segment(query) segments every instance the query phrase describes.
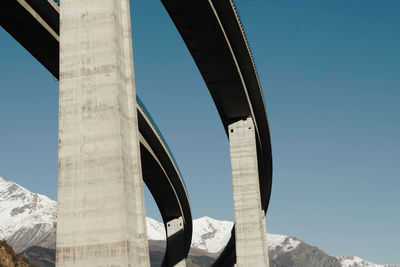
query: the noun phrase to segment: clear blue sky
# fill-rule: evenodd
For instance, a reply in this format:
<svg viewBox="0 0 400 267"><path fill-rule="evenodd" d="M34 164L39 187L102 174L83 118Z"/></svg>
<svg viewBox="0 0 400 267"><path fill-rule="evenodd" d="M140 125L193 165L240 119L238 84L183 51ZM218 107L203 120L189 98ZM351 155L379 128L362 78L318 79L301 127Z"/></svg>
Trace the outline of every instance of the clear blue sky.
<svg viewBox="0 0 400 267"><path fill-rule="evenodd" d="M373 1L361 0L297 1L237 0L237 6L253 52L265 95L271 131L274 161L274 179L270 207L267 217L268 232L295 236L332 254L357 255L377 263L400 264L400 193L400 118L400 34L400 0ZM189 191L194 217L209 216L219 219L233 220L229 154L228 143L216 110L208 91L185 46L168 16L158 0L137 0L133 3L134 55L137 92L145 103L169 144L182 171ZM0 176L13 180L33 191L57 198L57 153L58 83L53 81L50 74L2 29L0 29ZM159 215L150 196L146 193L147 214L158 219Z"/></svg>

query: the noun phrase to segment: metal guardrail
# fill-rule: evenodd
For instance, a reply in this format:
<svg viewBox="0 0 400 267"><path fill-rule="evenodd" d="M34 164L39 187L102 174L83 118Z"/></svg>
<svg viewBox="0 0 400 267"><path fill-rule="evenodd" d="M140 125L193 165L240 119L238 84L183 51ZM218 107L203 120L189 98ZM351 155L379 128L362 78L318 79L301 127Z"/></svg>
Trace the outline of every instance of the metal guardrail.
<svg viewBox="0 0 400 267"><path fill-rule="evenodd" d="M142 101L137 95L136 98L136 99L139 106L144 112L146 116L149 120L158 135L167 149L169 154L173 160L178 172L179 172L179 175L184 184L184 185L186 189L186 185L181 172L177 163L171 150L168 145L166 141L154 120L151 116L150 113Z"/></svg>

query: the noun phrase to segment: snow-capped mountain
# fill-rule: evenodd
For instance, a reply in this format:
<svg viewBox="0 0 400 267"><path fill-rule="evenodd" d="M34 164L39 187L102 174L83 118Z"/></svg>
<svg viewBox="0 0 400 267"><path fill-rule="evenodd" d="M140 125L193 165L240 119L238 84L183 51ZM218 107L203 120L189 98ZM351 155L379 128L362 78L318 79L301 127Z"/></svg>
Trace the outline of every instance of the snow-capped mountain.
<svg viewBox="0 0 400 267"><path fill-rule="evenodd" d="M13 182L6 180L0 176L0 240L6 240L12 247L18 253L34 245L54 249L56 240L57 203L46 196L39 194L33 193L21 186ZM148 239L161 240L165 240L165 230L163 224L151 218L147 218Z"/></svg>
<svg viewBox="0 0 400 267"><path fill-rule="evenodd" d="M294 237L275 234L267 234L267 238L270 261L270 266L302 266L307 267L311 266L352 267L390 267L386 265L378 265L355 256L342 256L332 257L315 247L309 245ZM229 221L222 221L207 217L202 217L193 221L193 228L192 247L204 250L211 253L220 252L226 245L230 238L233 222ZM148 218L147 220L148 238L154 240L165 240L165 232L163 224L155 220Z"/></svg>
<svg viewBox="0 0 400 267"><path fill-rule="evenodd" d="M202 217L193 221L193 231L192 242L191 246L197 248L204 250L208 252L214 253L218 252L225 247L229 239L231 234L231 230L233 226L233 222L216 220L209 217ZM148 240L165 240L166 238L164 225L156 220L147 217L147 224Z"/></svg>
<svg viewBox="0 0 400 267"><path fill-rule="evenodd" d="M233 225L233 222L229 221L222 221L207 217L202 217L193 221L193 226L192 247L204 250L211 253L218 253L225 247L230 238ZM288 252L296 248L300 243L302 242L294 238L282 235L272 234L268 234L267 237L269 250L275 250L277 249L282 252ZM151 218L147 218L148 239L155 240L165 240L165 232L163 224Z"/></svg>
<svg viewBox="0 0 400 267"><path fill-rule="evenodd" d="M0 177L0 240L5 239L18 253L31 246L36 245L48 248L55 248L55 243L56 216L57 202L43 195L33 193L14 182L8 181ZM204 250L211 253L216 253L221 251L225 246L230 238L233 222L229 221L222 221L207 217L202 217L193 221L193 228L192 247ZM300 242L286 236L269 234L268 237L269 250L274 249L279 246L281 250L287 252L295 248ZM147 225L148 239L153 240L166 240L164 224L157 221L151 218L147 218Z"/></svg>
<svg viewBox="0 0 400 267"><path fill-rule="evenodd" d="M389 267L386 265L381 265L370 262L356 256L337 256L336 258L338 259L342 266L343 267Z"/></svg>
<svg viewBox="0 0 400 267"><path fill-rule="evenodd" d="M267 234L267 238L268 250L278 250L282 253L286 253L291 251L298 247L301 243L302 242L298 240L293 237L285 236L286 235L271 234Z"/></svg>
<svg viewBox="0 0 400 267"><path fill-rule="evenodd" d="M17 253L22 251L33 244L50 248L55 248L56 205L56 202L43 195L33 193L22 187L12 182L6 180L0 177L0 240L6 240L14 249Z"/></svg>
<svg viewBox="0 0 400 267"><path fill-rule="evenodd" d="M165 240L166 238L166 234L164 226L164 224L157 221L151 218L147 217L146 216L147 230L147 235L149 240Z"/></svg>
<svg viewBox="0 0 400 267"><path fill-rule="evenodd" d="M233 222L227 221L222 221L218 220L208 217L203 217L198 219L193 220L193 229L192 242L191 246L197 248L205 250L212 253L220 252L225 246L229 240L231 235L231 231L233 226Z"/></svg>
<svg viewBox="0 0 400 267"><path fill-rule="evenodd" d="M18 253L33 246L37 246L54 249L56 238L57 203L43 195L33 193L19 185L0 177L0 240L5 239L14 249ZM271 267L278 266L309 266L354 267L389 267L385 265L378 265L354 256L342 256L332 257L315 247L309 245L293 237L274 234L267 234L268 248ZM231 235L233 222L217 220L209 217L203 217L193 221L193 230L192 247L199 249L196 253L207 253L215 258L226 245ZM166 240L164 224L147 217L148 240Z"/></svg>

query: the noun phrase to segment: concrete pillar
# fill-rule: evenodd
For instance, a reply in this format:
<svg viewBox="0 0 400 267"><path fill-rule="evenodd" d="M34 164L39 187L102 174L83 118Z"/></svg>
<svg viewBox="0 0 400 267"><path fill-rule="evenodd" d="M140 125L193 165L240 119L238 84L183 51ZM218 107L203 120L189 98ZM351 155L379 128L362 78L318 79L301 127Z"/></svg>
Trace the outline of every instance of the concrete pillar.
<svg viewBox="0 0 400 267"><path fill-rule="evenodd" d="M236 267L264 267L269 266L268 251L266 239L265 217L261 207L261 201L259 183L257 159L257 154L254 123L251 118L233 123L228 127L229 135L231 162L234 206L235 226L236 260Z"/></svg>
<svg viewBox="0 0 400 267"><path fill-rule="evenodd" d="M56 266L86 266L106 267L137 266L150 266L145 217L135 94L129 0L62 0L60 20L60 80L59 109L59 143L58 154L59 158L58 213Z"/></svg>
<svg viewBox="0 0 400 267"><path fill-rule="evenodd" d="M184 250L185 250L185 242L183 230L183 221L182 216L168 221L167 226L167 239L168 253L166 256L168 259L168 266L181 267L186 267L186 262Z"/></svg>

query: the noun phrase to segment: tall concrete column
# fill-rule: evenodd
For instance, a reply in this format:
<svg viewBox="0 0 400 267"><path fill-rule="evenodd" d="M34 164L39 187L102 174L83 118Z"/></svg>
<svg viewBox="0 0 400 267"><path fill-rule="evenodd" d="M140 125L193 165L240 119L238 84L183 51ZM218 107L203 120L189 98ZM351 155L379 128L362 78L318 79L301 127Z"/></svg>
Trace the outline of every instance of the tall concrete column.
<svg viewBox="0 0 400 267"><path fill-rule="evenodd" d="M59 166L57 247L56 262L57 266L86 266L116 266L150 266L146 228L135 95L129 0L62 0L60 20L60 80L59 111Z"/></svg>
<svg viewBox="0 0 400 267"><path fill-rule="evenodd" d="M168 258L168 262L167 266L170 267L174 266L175 267L186 267L186 260L184 250L185 252L185 240L183 230L183 221L182 217L178 217L167 222L167 238L168 254L165 256Z"/></svg>
<svg viewBox="0 0 400 267"><path fill-rule="evenodd" d="M265 220L264 212L262 210L259 183L256 142L254 124L251 118L236 122L229 125L229 135L232 175L235 224L236 262L236 266L241 267L264 267L269 266L268 250L267 246Z"/></svg>

